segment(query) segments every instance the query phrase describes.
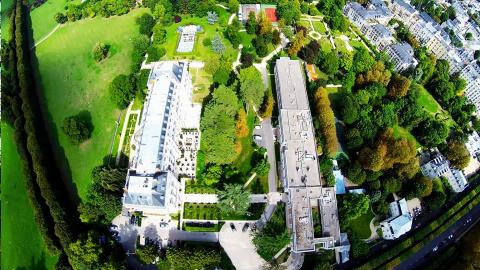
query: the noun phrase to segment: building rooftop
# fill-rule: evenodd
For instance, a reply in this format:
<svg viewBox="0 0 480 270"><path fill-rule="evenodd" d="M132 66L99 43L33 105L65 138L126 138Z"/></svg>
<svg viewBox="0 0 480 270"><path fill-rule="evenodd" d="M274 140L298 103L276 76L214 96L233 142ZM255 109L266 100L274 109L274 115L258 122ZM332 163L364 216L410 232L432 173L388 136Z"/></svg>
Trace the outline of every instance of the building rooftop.
<svg viewBox="0 0 480 270"><path fill-rule="evenodd" d="M137 146L131 167L136 169L137 173L147 174L148 173L152 174L156 172L159 167L163 154L165 140L165 136L172 102L171 97L176 88L175 85L181 81L185 63L181 62L177 62L165 61L155 65L151 72L148 87L150 92L145 101L139 131L133 138L138 142Z"/></svg>
<svg viewBox="0 0 480 270"><path fill-rule="evenodd" d="M376 24L371 27L379 34L379 37L386 38L391 37L392 35L388 29L388 28L381 24Z"/></svg>
<svg viewBox="0 0 480 270"><path fill-rule="evenodd" d="M416 10L413 6L406 2L402 0L394 0L395 4L396 3L400 6L401 6L410 13L415 13L416 11Z"/></svg>
<svg viewBox="0 0 480 270"><path fill-rule="evenodd" d="M333 237L334 241L335 241L335 245L339 245L340 237L340 229L335 189L332 187L327 188L322 188L322 194L319 200L322 228L322 236L327 237Z"/></svg>
<svg viewBox="0 0 480 270"><path fill-rule="evenodd" d="M155 207L161 208L165 207L165 202L167 178L169 173L166 172L158 173L154 175L143 176L130 172L127 178L126 188L127 190L124 196L124 204Z"/></svg>

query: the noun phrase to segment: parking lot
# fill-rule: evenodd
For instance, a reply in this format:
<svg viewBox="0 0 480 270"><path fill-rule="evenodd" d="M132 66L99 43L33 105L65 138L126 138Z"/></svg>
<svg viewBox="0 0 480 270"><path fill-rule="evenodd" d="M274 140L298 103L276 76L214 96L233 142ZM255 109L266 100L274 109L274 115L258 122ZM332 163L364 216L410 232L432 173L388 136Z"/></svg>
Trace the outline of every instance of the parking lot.
<svg viewBox="0 0 480 270"><path fill-rule="evenodd" d="M226 222L219 233L219 239L220 243L231 260L237 270L254 270L261 269L264 264L267 262L261 258L256 251L252 241L253 239L251 232L254 222L249 222L248 228L244 227L246 222ZM233 224L234 229L231 228Z"/></svg>

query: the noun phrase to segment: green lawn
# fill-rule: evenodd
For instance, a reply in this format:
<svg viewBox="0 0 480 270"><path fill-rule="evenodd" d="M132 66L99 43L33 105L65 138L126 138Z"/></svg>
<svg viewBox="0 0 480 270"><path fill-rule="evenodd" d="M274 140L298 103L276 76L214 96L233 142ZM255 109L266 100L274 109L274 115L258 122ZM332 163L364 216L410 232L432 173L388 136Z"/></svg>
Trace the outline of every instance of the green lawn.
<svg viewBox="0 0 480 270"><path fill-rule="evenodd" d="M83 199L90 183L90 175L92 168L101 164L104 157L108 155L111 142L115 136L114 131L115 122L121 113L111 101L107 90L110 82L115 76L129 71L131 61L130 56L132 49L132 38L138 34L138 28L134 19L148 10L144 8L132 10L128 15L105 18L98 17L66 24L36 48L43 93L43 104L48 110L50 124L66 157L67 166L70 170L73 182L78 190L79 197ZM60 128L62 122L65 117L79 113L86 110L91 116L94 128L91 139L79 146L70 144ZM102 42L111 46L109 57L100 63L96 63L91 56L92 49L97 42Z"/></svg>
<svg viewBox="0 0 480 270"><path fill-rule="evenodd" d="M331 44L328 38L324 37L322 37L319 42L320 44L320 46L323 52L329 52L333 50L331 49L333 49Z"/></svg>
<svg viewBox="0 0 480 270"><path fill-rule="evenodd" d="M450 127L451 127L456 124L455 123L448 112L443 110L439 103L435 100L433 96L422 86L419 87L420 90L418 94L417 103L424 109L431 114L435 116L438 120L444 119L446 124Z"/></svg>
<svg viewBox="0 0 480 270"><path fill-rule="evenodd" d="M393 128L393 133L395 138L406 138L406 139L414 141L416 144L418 148L420 145L414 136L406 129L398 125L394 125Z"/></svg>
<svg viewBox="0 0 480 270"><path fill-rule="evenodd" d="M369 226L370 222L374 217L373 213L369 210L367 213L361 216L354 220L350 221L350 227L357 235L360 239L366 239L370 237L371 233L370 228Z"/></svg>
<svg viewBox="0 0 480 270"><path fill-rule="evenodd" d="M245 175L251 170L251 161L254 149L253 142L253 138L252 136L254 123L256 118L255 113L252 109L248 109L247 116L247 122L249 129L249 133L246 137L240 138L240 143L242 148L236 159L233 163L234 166L239 169L240 172Z"/></svg>
<svg viewBox="0 0 480 270"><path fill-rule="evenodd" d="M57 23L54 19L54 15L58 12L64 12L64 7L66 6L67 0L49 0L43 4L39 7L35 9L30 13L33 27L33 36L35 41L38 41L49 33L56 27Z"/></svg>
<svg viewBox="0 0 480 270"><path fill-rule="evenodd" d="M44 245L42 237L36 225L33 214L30 202L26 193L25 180L23 174L20 172L21 168L20 159L13 141L13 129L2 123L2 174L1 189L2 193L1 210L1 269L53 269L57 259L58 258L49 254Z"/></svg>
<svg viewBox="0 0 480 270"><path fill-rule="evenodd" d="M250 204L246 214L242 215L222 215L219 209L215 203L184 203L184 219L212 220L255 220L259 219L265 207L265 205L261 203Z"/></svg>
<svg viewBox="0 0 480 270"><path fill-rule="evenodd" d="M190 59L205 60L217 55L210 47L210 45L206 46L202 43L206 38L213 39L217 33L222 37L222 40L226 50L225 52L232 60L236 59L237 54L237 50L233 48L230 42L223 37L223 31L226 25L226 21L230 14L223 9L218 15L220 21L212 25L208 24L206 18L202 18L191 16L183 16L181 23L174 23L167 27L166 26L167 36L167 41L164 45L166 52L166 56L163 58L170 59ZM178 53L176 52L179 36L177 30L179 26L193 25L201 25L203 31L196 34L195 44L192 52L188 53Z"/></svg>
<svg viewBox="0 0 480 270"><path fill-rule="evenodd" d="M441 108L437 101L434 98L424 87L419 87L420 90L418 94L417 103L429 112L434 114L438 112Z"/></svg>
<svg viewBox="0 0 480 270"><path fill-rule="evenodd" d="M1 3L1 10L0 14L1 20L1 38L7 40L9 35L9 18L8 18L11 13L12 8L14 3L14 0L3 0Z"/></svg>
<svg viewBox="0 0 480 270"><path fill-rule="evenodd" d="M192 77L192 81L194 88L192 100L197 103L202 103L203 99L209 94L209 88L210 86L213 82L212 76L205 71L205 69L201 68L190 68L190 73Z"/></svg>
<svg viewBox="0 0 480 270"><path fill-rule="evenodd" d="M316 21L312 21L312 23L314 27L315 31L319 32L320 34L324 34L326 33L326 29L323 23L324 22Z"/></svg>

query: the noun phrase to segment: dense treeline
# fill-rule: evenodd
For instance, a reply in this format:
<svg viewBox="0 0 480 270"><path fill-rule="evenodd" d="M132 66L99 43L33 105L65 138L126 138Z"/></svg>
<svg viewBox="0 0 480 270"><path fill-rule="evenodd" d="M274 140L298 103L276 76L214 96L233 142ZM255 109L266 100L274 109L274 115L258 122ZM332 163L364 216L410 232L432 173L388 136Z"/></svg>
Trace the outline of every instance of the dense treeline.
<svg viewBox="0 0 480 270"><path fill-rule="evenodd" d="M15 43L15 39L11 39L8 43L2 39L2 72L1 76L2 84L2 119L14 127L14 139L21 162L20 166L26 182L26 190L33 212L35 221L45 244L48 250L54 254L59 253L59 245L58 240L54 234L53 229L53 221L48 209L41 195L35 180L35 175L33 171L31 158L25 143L26 142L25 133L23 128L24 120L21 110L21 101L18 95L18 84L16 70ZM15 16L10 16L10 36L13 36L15 31ZM15 13L15 7L11 12Z"/></svg>
<svg viewBox="0 0 480 270"><path fill-rule="evenodd" d="M335 155L338 149L339 145L337 139L337 135L336 131L334 114L332 109L330 105L330 101L328 97L328 94L325 88L319 88L315 93L314 100L322 134L322 138L324 139L324 146L325 144L324 152L329 156Z"/></svg>
<svg viewBox="0 0 480 270"><path fill-rule="evenodd" d="M25 145L31 157L33 170L36 176L36 182L39 188L41 195L49 209L54 222L54 231L64 251L68 254L68 245L73 242L75 237L73 224L74 224L75 211L73 207L69 207L69 201L65 198L58 196L65 193L64 186L52 162L49 162L53 155L49 148L50 144L46 142L47 138L46 132L43 125L40 110L35 104L39 103L37 98L31 66L30 53L28 46L28 25L27 20L28 16L26 6L19 0L16 2L15 14L15 34L14 36L17 61L16 65L18 78L19 94L22 104L21 106L24 119L23 127L26 137L22 144ZM21 129L23 125L16 123L17 130Z"/></svg>

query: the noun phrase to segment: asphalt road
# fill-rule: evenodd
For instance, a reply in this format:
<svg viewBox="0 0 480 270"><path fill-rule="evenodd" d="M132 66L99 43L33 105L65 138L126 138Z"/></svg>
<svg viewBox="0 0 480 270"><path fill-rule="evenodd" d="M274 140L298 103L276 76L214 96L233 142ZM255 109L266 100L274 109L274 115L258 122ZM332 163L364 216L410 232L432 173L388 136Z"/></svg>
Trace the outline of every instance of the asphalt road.
<svg viewBox="0 0 480 270"><path fill-rule="evenodd" d="M402 270L407 270L418 268L425 263L429 261L434 259L435 255L441 253L441 251L450 245L461 239L461 237L473 227L480 219L480 205L477 205L459 220L452 225L444 232L436 238L425 245L421 250L417 252L413 255L409 257L404 261L393 269Z"/></svg>
<svg viewBox="0 0 480 270"><path fill-rule="evenodd" d="M255 128L253 134L256 135L260 135L263 139L254 141L259 145L267 149L268 161L270 165L270 169L269 171L268 178L269 192L277 192L277 173L276 162L274 141L273 134L273 129L271 123L271 118L267 118L269 119L264 119L261 123L261 128L259 129Z"/></svg>

